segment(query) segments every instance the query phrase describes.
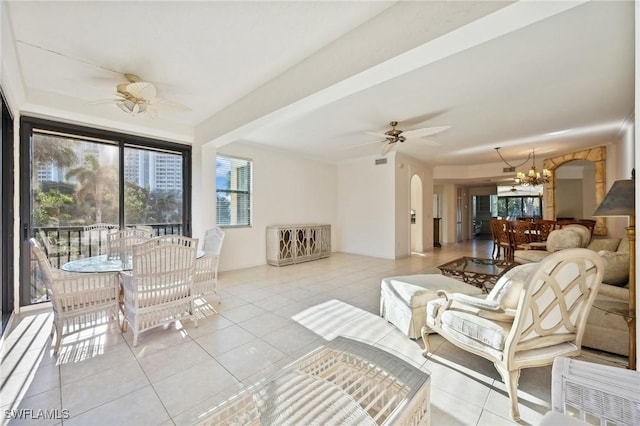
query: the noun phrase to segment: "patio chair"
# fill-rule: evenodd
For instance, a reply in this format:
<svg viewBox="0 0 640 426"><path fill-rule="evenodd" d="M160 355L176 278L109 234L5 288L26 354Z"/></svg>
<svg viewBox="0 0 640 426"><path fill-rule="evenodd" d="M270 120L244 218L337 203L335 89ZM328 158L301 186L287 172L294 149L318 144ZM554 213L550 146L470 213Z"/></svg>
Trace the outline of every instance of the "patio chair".
<svg viewBox="0 0 640 426"><path fill-rule="evenodd" d="M601 424L614 424L622 426L634 426L640 424L640 371L632 370L562 357L558 357L553 361L551 399L552 411L546 412L539 426Z"/></svg>
<svg viewBox="0 0 640 426"><path fill-rule="evenodd" d="M89 256L93 256L105 254L106 250L106 235L109 233L119 229L119 226L114 224L100 223L89 225L83 227L83 245L87 247L89 251Z"/></svg>
<svg viewBox="0 0 640 426"><path fill-rule="evenodd" d="M127 258L132 256L132 246L149 240L153 236L149 231L141 229L124 229L119 231L113 232L106 235L106 252L108 260L127 260Z"/></svg>
<svg viewBox="0 0 640 426"><path fill-rule="evenodd" d="M133 246L133 268L131 272L121 272L124 300L124 318L121 331L126 331L128 322L134 332L133 345L137 346L139 333L166 324L184 319L193 319L197 327L197 320L193 315L193 306L192 289L198 240L178 235L167 235L154 238Z"/></svg>
<svg viewBox="0 0 640 426"><path fill-rule="evenodd" d="M202 257L197 259L193 290L193 295L195 299L200 298L209 294L217 294L217 289L218 267L220 254L225 234L219 227L217 227L206 231L203 243L203 250L206 254Z"/></svg>
<svg viewBox="0 0 640 426"><path fill-rule="evenodd" d="M117 273L99 273L95 274L77 273L71 273L52 268L50 263L37 241L33 237L29 241L40 271L40 275L43 281L52 304L54 316L51 334L56 333L56 340L53 354L58 355L62 337L79 331L89 326L93 326L104 318L118 319L119 281Z"/></svg>
<svg viewBox="0 0 640 426"><path fill-rule="evenodd" d="M430 353L429 332L435 331L447 340L462 349L492 361L504 381L511 403L511 415L515 422L519 420L517 389L521 369L551 364L557 356L570 356L580 354L587 316L595 298L603 276L603 262L598 254L588 249L576 248L555 252L540 262L516 266L503 275L486 298L482 299L467 295L440 293L444 298L433 300L427 304L426 324L422 331L425 348L423 355Z"/></svg>

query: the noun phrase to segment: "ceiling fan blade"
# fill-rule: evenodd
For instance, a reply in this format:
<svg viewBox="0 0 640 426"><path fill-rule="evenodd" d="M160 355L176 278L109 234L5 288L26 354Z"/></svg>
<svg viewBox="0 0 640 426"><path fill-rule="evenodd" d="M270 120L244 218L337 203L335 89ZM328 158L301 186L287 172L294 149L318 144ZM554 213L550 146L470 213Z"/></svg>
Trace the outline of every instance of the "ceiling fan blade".
<svg viewBox="0 0 640 426"><path fill-rule="evenodd" d="M182 104L172 101L160 98L156 98L152 100L151 99L150 104L160 109L172 110L179 111L183 111L187 112L192 110L190 108Z"/></svg>
<svg viewBox="0 0 640 426"><path fill-rule="evenodd" d="M428 136L437 134L447 130L452 126L440 126L438 127L430 127L406 131L402 133L405 137L410 138L416 138Z"/></svg>
<svg viewBox="0 0 640 426"><path fill-rule="evenodd" d="M126 85L126 91L133 96L137 98L149 101L156 97L156 89L154 85L148 82L137 82L131 83Z"/></svg>
<svg viewBox="0 0 640 426"><path fill-rule="evenodd" d="M388 142L384 141L386 142L381 152L381 155L384 156L390 152L393 148L395 144L395 143Z"/></svg>
<svg viewBox="0 0 640 426"><path fill-rule="evenodd" d="M370 132L366 131L365 134L382 138L386 138L389 136L382 132Z"/></svg>
<svg viewBox="0 0 640 426"><path fill-rule="evenodd" d="M418 138L412 137L411 139L407 139L407 141L413 144L414 143L429 146L440 146L442 145L438 142L432 139L428 138Z"/></svg>
<svg viewBox="0 0 640 426"><path fill-rule="evenodd" d="M368 143L359 144L342 148L341 147L340 151L344 151L362 147L365 146L376 144L378 144L381 142L387 142L385 139L384 141L366 142Z"/></svg>
<svg viewBox="0 0 640 426"><path fill-rule="evenodd" d="M90 101L85 103L84 105L91 106L95 105L114 104L120 101L120 99L102 99L100 100Z"/></svg>

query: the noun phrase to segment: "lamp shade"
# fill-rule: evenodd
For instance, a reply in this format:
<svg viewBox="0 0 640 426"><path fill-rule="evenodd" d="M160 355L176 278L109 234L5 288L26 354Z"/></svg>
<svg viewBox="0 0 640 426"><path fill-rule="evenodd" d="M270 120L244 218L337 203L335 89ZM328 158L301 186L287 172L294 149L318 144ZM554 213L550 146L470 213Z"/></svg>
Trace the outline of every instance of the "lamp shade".
<svg viewBox="0 0 640 426"><path fill-rule="evenodd" d="M593 216L631 216L635 215L635 179L630 179L628 180L620 180L616 181L606 195L603 201L597 208Z"/></svg>

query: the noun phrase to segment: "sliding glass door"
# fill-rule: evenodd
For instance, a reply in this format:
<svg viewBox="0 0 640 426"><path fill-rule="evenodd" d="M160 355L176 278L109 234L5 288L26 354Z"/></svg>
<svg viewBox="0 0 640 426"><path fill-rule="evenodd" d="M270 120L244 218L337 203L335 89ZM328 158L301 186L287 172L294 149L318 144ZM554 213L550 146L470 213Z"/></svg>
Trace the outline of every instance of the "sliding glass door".
<svg viewBox="0 0 640 426"><path fill-rule="evenodd" d="M144 227L156 234L190 234L190 147L182 145L33 119L23 118L21 125L21 219L23 228L22 277L29 277L21 280L21 305L32 304L47 300L46 292L31 268L28 239L33 237L40 243L53 266L59 268L71 260L104 254L106 246L106 234L114 229L129 227Z"/></svg>

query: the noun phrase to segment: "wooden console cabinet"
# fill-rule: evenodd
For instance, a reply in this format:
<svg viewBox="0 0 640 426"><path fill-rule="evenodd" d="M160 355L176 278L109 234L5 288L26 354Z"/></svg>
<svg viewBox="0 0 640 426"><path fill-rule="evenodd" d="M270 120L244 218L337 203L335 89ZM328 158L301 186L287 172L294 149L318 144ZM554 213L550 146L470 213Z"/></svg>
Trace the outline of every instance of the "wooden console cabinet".
<svg viewBox="0 0 640 426"><path fill-rule="evenodd" d="M266 232L266 241L267 263L276 266L280 266L324 258L330 256L331 246L331 225L324 225L310 224L308 225L280 225L268 226Z"/></svg>

